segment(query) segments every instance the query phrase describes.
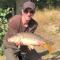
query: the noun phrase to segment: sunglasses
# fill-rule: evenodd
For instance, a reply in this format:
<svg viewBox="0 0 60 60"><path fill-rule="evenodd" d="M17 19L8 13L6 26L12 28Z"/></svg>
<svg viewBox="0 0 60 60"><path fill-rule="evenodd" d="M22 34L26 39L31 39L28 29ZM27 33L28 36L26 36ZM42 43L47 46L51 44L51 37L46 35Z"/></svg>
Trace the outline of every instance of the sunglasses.
<svg viewBox="0 0 60 60"><path fill-rule="evenodd" d="M27 14L28 13L34 14L36 12L31 9L25 9L24 12L25 13Z"/></svg>

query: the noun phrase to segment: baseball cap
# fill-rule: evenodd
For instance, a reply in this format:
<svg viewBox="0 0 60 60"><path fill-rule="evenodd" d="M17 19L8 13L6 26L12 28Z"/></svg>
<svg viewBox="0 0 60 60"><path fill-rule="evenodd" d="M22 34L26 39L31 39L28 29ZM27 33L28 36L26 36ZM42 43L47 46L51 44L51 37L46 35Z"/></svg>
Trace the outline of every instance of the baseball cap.
<svg viewBox="0 0 60 60"><path fill-rule="evenodd" d="M33 2L29 1L28 1L24 3L22 7L23 11L24 10L27 8L31 8L34 12L35 10L35 4Z"/></svg>

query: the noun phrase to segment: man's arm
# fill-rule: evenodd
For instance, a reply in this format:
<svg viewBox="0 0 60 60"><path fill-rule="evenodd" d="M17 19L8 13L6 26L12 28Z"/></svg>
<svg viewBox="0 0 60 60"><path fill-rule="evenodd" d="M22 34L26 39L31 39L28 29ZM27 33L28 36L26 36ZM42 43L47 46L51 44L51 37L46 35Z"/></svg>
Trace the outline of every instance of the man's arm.
<svg viewBox="0 0 60 60"><path fill-rule="evenodd" d="M8 32L7 30L8 37L7 35L8 38L18 33L17 27L17 23L15 18L13 17L9 20L8 25Z"/></svg>

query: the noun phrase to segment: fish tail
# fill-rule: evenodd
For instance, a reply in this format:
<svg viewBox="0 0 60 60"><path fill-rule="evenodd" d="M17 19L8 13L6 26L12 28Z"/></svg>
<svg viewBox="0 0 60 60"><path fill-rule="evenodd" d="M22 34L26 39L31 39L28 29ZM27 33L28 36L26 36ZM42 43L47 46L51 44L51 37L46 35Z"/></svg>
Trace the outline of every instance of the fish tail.
<svg viewBox="0 0 60 60"><path fill-rule="evenodd" d="M53 50L52 46L48 45L50 44L45 43L45 45L44 43L42 47L47 49L50 54Z"/></svg>

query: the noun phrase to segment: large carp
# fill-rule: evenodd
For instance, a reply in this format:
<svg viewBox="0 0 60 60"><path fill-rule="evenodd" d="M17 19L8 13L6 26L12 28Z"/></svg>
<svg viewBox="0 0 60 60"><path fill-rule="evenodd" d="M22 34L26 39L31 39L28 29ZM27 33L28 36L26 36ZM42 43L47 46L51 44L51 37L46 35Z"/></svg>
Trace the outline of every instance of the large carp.
<svg viewBox="0 0 60 60"><path fill-rule="evenodd" d="M36 34L30 33L18 33L17 35L13 36L8 39L8 42L17 43L23 43L21 44L29 46L33 48L33 46L41 46L45 48L50 52L52 51L52 47L47 43L46 42L46 41L42 39L44 38L40 38L42 37Z"/></svg>

